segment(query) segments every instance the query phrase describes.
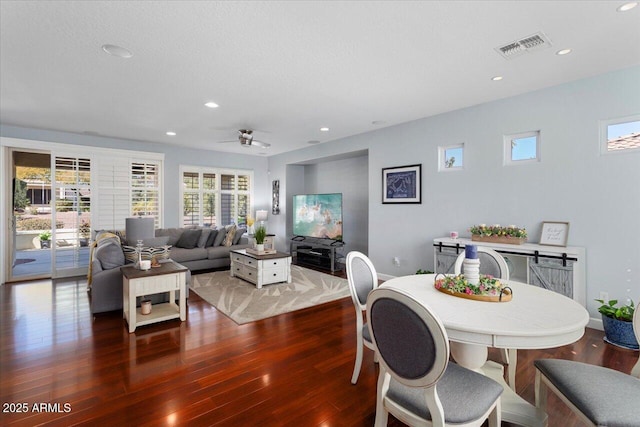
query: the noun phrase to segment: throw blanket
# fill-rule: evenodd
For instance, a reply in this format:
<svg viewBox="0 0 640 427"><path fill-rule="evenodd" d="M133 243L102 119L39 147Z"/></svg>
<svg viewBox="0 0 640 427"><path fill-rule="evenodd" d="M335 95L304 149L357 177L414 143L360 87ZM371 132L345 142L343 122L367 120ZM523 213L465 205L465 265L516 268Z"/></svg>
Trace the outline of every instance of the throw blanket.
<svg viewBox="0 0 640 427"><path fill-rule="evenodd" d="M116 238L120 243L120 237L116 234L108 232L102 232L97 235L95 241L91 243L90 251L90 255L88 271L87 279L88 281L88 285L90 288L92 281L92 267L94 258L94 254L95 250L99 244L99 242L105 239L110 238Z"/></svg>

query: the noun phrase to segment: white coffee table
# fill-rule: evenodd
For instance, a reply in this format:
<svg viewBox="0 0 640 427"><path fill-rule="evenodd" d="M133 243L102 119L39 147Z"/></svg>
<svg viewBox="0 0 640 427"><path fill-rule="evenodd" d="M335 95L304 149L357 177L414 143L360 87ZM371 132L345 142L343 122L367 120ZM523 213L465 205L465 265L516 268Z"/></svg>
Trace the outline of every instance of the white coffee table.
<svg viewBox="0 0 640 427"><path fill-rule="evenodd" d="M279 252L273 254L257 255L249 253L244 249L230 251L231 266L230 271L231 278L236 276L256 285L259 290L264 285L282 282L291 283L291 265L292 259L290 254Z"/></svg>
<svg viewBox="0 0 640 427"><path fill-rule="evenodd" d="M145 270L140 270L132 266L126 266L121 268L123 276L123 316L128 324L129 333L135 332L136 327L172 319L178 318L182 321L186 320L186 276L187 268L173 261L162 262L160 267ZM152 313L142 316L140 308L136 308L136 296L147 296L165 292L169 292L169 302L152 305ZM179 291L179 305L175 303L176 298L175 291Z"/></svg>

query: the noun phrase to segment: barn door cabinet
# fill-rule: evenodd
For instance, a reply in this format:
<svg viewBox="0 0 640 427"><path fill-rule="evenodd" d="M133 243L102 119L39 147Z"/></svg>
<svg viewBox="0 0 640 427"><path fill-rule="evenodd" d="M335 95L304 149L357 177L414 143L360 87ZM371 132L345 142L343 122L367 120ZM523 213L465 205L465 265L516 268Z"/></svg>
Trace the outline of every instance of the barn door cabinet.
<svg viewBox="0 0 640 427"><path fill-rule="evenodd" d="M459 254L464 252L465 245L470 244L491 248L501 254L505 259L509 267L511 280L523 282L557 292L575 300L585 307L586 303L585 262L585 249L581 247L563 247L549 246L530 243L515 245L484 242L476 242L466 239L437 238L433 240L434 252L434 265L436 273L454 274L454 264Z"/></svg>

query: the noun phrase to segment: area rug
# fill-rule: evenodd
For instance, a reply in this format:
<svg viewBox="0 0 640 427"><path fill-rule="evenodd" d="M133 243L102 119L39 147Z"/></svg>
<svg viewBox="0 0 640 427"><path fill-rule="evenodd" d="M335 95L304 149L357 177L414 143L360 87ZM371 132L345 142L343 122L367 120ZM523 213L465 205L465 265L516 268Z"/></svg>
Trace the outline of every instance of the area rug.
<svg viewBox="0 0 640 427"><path fill-rule="evenodd" d="M291 265L292 283L287 283L264 285L261 289L257 289L254 285L236 277L230 277L229 271L220 271L192 276L190 289L210 304L239 324L242 324L321 304L346 297L350 294L347 280L298 266Z"/></svg>

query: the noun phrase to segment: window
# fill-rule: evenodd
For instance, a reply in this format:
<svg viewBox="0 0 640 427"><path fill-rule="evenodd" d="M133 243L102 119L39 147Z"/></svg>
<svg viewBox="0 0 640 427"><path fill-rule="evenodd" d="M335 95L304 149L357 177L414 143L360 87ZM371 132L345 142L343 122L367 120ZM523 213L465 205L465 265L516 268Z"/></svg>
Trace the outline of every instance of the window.
<svg viewBox="0 0 640 427"><path fill-rule="evenodd" d="M456 145L448 146L443 146L439 147L439 165L438 170L443 171L462 170L464 165L464 144L460 144Z"/></svg>
<svg viewBox="0 0 640 427"><path fill-rule="evenodd" d="M159 164L155 162L149 162L131 161L131 214L134 216L153 216L155 219L155 228L160 228L160 209L159 205L160 195L160 185Z"/></svg>
<svg viewBox="0 0 640 427"><path fill-rule="evenodd" d="M233 223L239 226L246 225L247 216L251 211L252 188L253 172L237 170L229 170L188 167L181 167L182 185L182 225L224 226Z"/></svg>
<svg viewBox="0 0 640 427"><path fill-rule="evenodd" d="M504 161L505 165L527 163L540 161L540 132L538 131L509 135L505 135L504 140Z"/></svg>
<svg viewBox="0 0 640 427"><path fill-rule="evenodd" d="M634 151L640 151L640 116L632 116L619 119L610 120L601 122L600 130L601 136L601 153L616 153Z"/></svg>

